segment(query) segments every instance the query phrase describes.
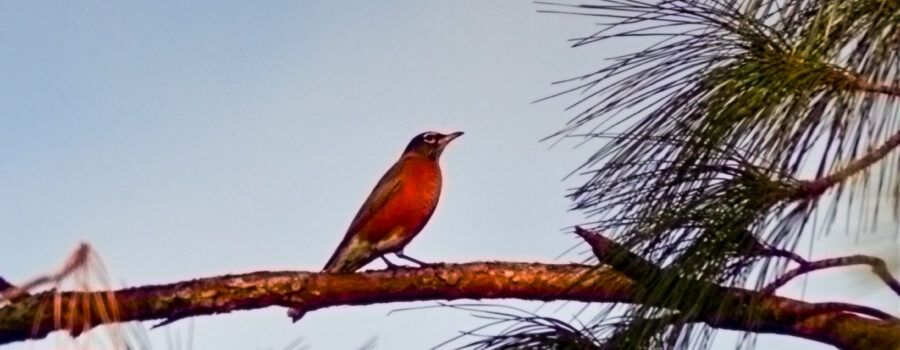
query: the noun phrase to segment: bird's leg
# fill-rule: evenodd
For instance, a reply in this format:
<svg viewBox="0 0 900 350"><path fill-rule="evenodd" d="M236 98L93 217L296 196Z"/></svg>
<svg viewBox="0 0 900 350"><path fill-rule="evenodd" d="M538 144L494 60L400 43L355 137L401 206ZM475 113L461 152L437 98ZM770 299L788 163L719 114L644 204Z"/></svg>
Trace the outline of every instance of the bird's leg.
<svg viewBox="0 0 900 350"><path fill-rule="evenodd" d="M436 265L434 264L430 264L408 256L406 255L401 251L395 253L396 256L403 259L414 263L420 266L421 267L428 267Z"/></svg>
<svg viewBox="0 0 900 350"><path fill-rule="evenodd" d="M380 255L381 258L387 266L388 271L389 270L393 270L399 268L400 266L393 263L389 260L387 259L385 255Z"/></svg>

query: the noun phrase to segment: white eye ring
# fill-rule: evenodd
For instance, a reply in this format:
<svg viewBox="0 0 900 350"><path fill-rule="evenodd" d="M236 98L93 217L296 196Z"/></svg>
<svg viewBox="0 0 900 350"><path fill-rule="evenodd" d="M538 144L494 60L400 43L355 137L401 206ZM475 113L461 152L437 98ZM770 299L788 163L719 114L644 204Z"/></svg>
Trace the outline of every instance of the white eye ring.
<svg viewBox="0 0 900 350"><path fill-rule="evenodd" d="M434 143L436 140L436 138L434 134L428 134L423 137L423 138L426 143Z"/></svg>

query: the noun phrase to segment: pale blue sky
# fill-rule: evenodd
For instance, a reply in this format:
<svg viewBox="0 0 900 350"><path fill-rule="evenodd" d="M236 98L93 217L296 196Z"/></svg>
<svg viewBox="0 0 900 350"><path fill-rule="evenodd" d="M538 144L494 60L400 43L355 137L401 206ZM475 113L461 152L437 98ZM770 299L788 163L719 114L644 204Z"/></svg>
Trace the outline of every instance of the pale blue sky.
<svg viewBox="0 0 900 350"><path fill-rule="evenodd" d="M630 45L569 49L565 40L593 30L591 18L538 14L530 1L328 1L208 2L156 1L0 2L0 221L0 275L16 282L55 268L78 241L88 241L102 257L112 279L130 285L172 282L188 278L262 270L318 270L325 263L365 196L412 136L424 130L466 131L443 155L445 190L432 222L405 251L425 261L517 260L550 262L576 241L559 229L584 220L578 213L566 213L565 189L578 184L578 179L561 181L597 144L574 149L575 141L554 146L537 140L559 129L572 114L561 111L568 99L532 104L533 100L556 91L549 83L597 68L602 58L623 52ZM301 336L311 349L354 349L376 336L377 349L425 349L483 322L464 313L447 310L410 311L386 315L391 310L434 302L334 308L312 312L296 325L290 323L283 309L277 308L198 318L148 332L154 349L167 349L166 332L184 334L194 321L194 349L279 349ZM72 343L57 335L49 340L9 346L14 349L46 349ZM896 308L896 300L878 290L850 297ZM765 337L762 344L792 344L796 348L821 349L826 347L779 337ZM822 244L824 254L836 254L848 244ZM515 302L531 309L539 304ZM579 259L572 254L560 261Z"/></svg>

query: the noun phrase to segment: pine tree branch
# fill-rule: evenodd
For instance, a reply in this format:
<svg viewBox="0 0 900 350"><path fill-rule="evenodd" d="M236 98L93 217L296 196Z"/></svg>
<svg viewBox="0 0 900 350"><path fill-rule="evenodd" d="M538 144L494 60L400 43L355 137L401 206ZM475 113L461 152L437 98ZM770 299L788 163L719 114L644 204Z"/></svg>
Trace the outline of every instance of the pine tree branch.
<svg viewBox="0 0 900 350"><path fill-rule="evenodd" d="M855 84L857 89L862 91L881 94L897 97L900 97L900 85L892 84L890 85L873 83L867 80L863 77L847 77L853 80Z"/></svg>
<svg viewBox="0 0 900 350"><path fill-rule="evenodd" d="M601 261L635 281L638 285L650 289L662 280L662 276L670 272L656 265L608 238L604 236L577 226L576 233L590 245L596 257ZM675 304L675 309L684 313L691 319L705 320L710 314L714 314L723 309L740 310L749 319L760 316L761 310L755 309L754 305L756 300L732 300L733 292L740 289L728 288L701 281L693 281L675 276L665 276L670 280L679 280L682 285L691 285L688 291L682 293L686 295L704 296L704 298L720 301L715 303L705 303L698 309L698 304L691 301ZM845 315L849 313L854 313L868 316L895 325L900 325L900 319L883 311L865 306L845 303L830 302L819 303L805 311L805 317L810 317L818 315ZM750 294L749 298L758 298L762 295L771 295L771 293ZM886 272L886 266L881 260L881 265L872 265L879 266ZM717 327L714 323L704 321L709 325ZM856 348L851 345L847 348Z"/></svg>
<svg viewBox="0 0 900 350"><path fill-rule="evenodd" d="M181 318L276 306L302 308L309 311L340 305L366 305L378 303L436 300L515 298L528 300L636 303L641 288L626 276L608 267L508 262L450 264L424 268L342 274L328 274L304 272L261 272L213 277L162 285L155 285L104 292L46 292L29 296L0 309L0 344L43 337L54 330L67 330L74 334L104 323ZM900 348L900 324L862 317L846 312L823 312L821 305L741 289L718 287L722 307L696 311L697 320L718 328L790 335L818 341L845 349Z"/></svg>
<svg viewBox="0 0 900 350"><path fill-rule="evenodd" d="M878 147L868 152L863 156L852 161L840 169L825 176L812 180L804 182L795 189L791 195L791 199L797 200L815 197L821 195L830 188L840 184L852 176L864 170L873 165L882 159L889 153L900 145L900 131L889 137L885 142Z"/></svg>
<svg viewBox="0 0 900 350"><path fill-rule="evenodd" d="M798 276L811 272L824 269L836 267L842 267L854 265L870 265L874 273L890 288L900 296L900 282L891 275L884 260L877 257L862 255L854 255L842 257L820 260L806 263L797 268L787 272L760 291L769 294L773 293L779 288L785 285Z"/></svg>
<svg viewBox="0 0 900 350"><path fill-rule="evenodd" d="M756 256L767 257L778 257L788 259L800 265L808 264L810 262L805 259L792 251L789 250L763 246L762 249L757 250L755 253Z"/></svg>
<svg viewBox="0 0 900 350"><path fill-rule="evenodd" d="M42 338L52 331L63 330L78 334L99 324L117 322L182 319L188 317L277 306L301 308L307 311L342 305L364 305L399 301L505 298L550 301L554 300L631 302L633 283L623 276L608 269L581 265L559 265L516 263L471 263L458 265L441 265L417 269L404 268L348 274L284 271L276 272L268 271L213 277L162 285L152 285L107 292L45 292L18 300L0 310L0 344L21 340ZM102 315L100 309L117 311Z"/></svg>
<svg viewBox="0 0 900 350"><path fill-rule="evenodd" d="M829 86L837 90L848 90L872 93L886 95L892 97L900 97L900 85L894 84L882 84L871 81L868 77L843 67L818 61L804 62L797 62L798 65L806 65L812 67L819 66L824 68L823 72L824 80Z"/></svg>

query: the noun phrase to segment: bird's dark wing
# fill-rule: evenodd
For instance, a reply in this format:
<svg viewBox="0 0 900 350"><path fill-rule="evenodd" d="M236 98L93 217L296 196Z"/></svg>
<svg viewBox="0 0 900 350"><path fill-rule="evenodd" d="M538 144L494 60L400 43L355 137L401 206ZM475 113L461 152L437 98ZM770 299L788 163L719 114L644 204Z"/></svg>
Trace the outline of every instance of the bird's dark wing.
<svg viewBox="0 0 900 350"><path fill-rule="evenodd" d="M358 234L358 230L376 213L380 210L387 201L397 190L401 184L402 161L398 161L384 174L357 213L340 244L331 257L325 267L325 271L334 265L344 249L347 249L354 235Z"/></svg>

